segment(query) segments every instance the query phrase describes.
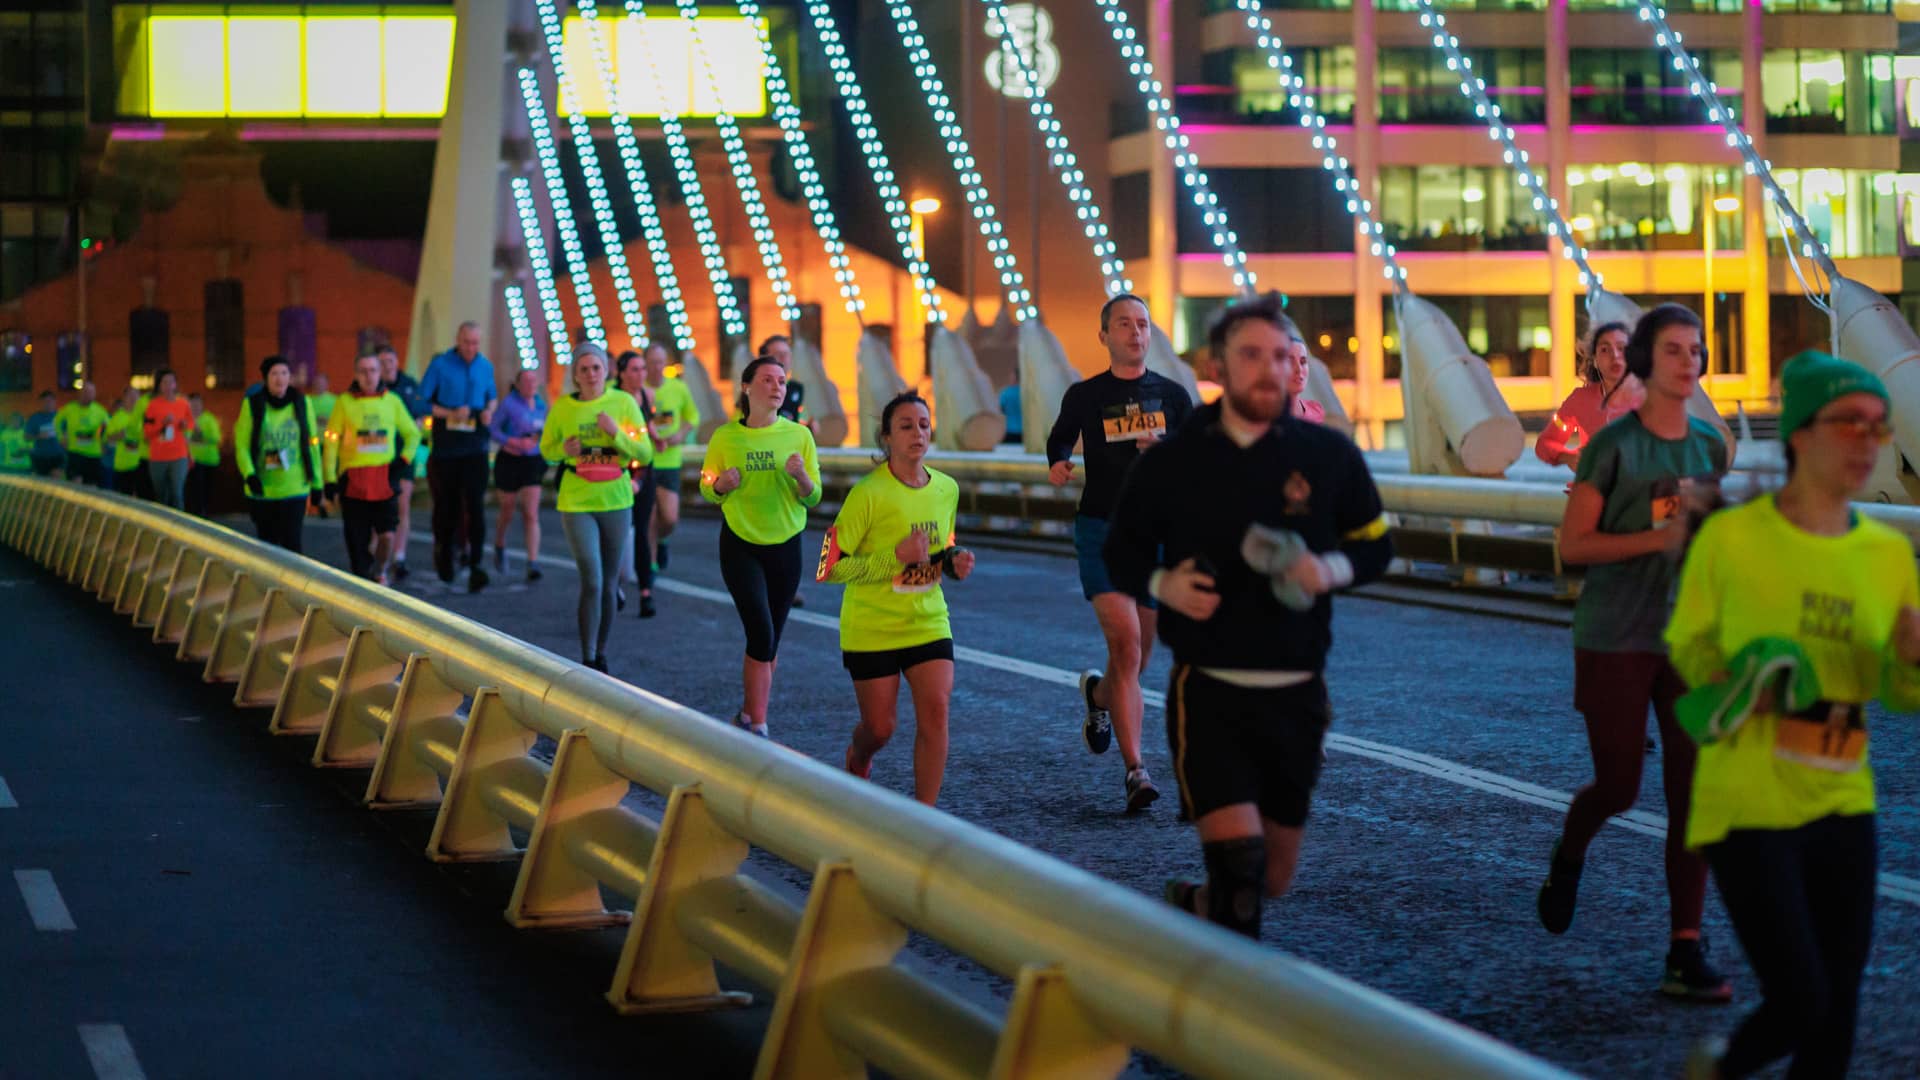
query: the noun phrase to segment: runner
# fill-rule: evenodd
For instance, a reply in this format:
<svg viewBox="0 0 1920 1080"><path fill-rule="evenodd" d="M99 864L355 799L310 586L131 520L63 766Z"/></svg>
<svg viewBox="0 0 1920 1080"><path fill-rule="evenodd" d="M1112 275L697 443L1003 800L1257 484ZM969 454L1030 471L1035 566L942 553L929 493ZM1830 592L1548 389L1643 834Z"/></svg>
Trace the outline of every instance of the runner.
<svg viewBox="0 0 1920 1080"><path fill-rule="evenodd" d="M433 422L428 474L433 504L432 523L436 572L443 583L454 584L457 551L464 532L468 593L478 593L490 582L481 564L485 546L484 500L488 475L486 454L489 438L482 430L490 425L498 400L491 363L480 351L480 334L476 323L466 322L459 326L454 347L434 357L420 382L420 400L431 407Z"/></svg>
<svg viewBox="0 0 1920 1080"><path fill-rule="evenodd" d="M316 368L311 375L308 385L304 393L312 405L315 417L323 429L330 423L331 415L338 396L330 391L330 383L326 374Z"/></svg>
<svg viewBox="0 0 1920 1080"><path fill-rule="evenodd" d="M805 386L792 378L792 347L790 338L785 335L777 334L768 337L759 346L756 356L774 359L788 375L786 395L777 413L784 418L811 427L810 423L803 418Z"/></svg>
<svg viewBox="0 0 1920 1080"><path fill-rule="evenodd" d="M630 486L634 495L631 511L632 523L620 563L620 586L616 592L616 610L625 610L625 586L629 581L637 587L640 618L650 618L657 614L652 589L654 578L648 538L656 501L656 488L652 464L629 461ZM616 376L619 388L634 397L649 428L649 446L653 443L651 428L654 418L653 398L646 386L646 364L642 354L629 349L621 353L616 362Z"/></svg>
<svg viewBox="0 0 1920 1080"><path fill-rule="evenodd" d="M651 546L650 567L656 572L668 567L667 539L676 529L680 514L684 445L698 433L701 416L690 392L682 380L665 376L670 354L665 344L656 341L648 345L644 353L647 387L652 391L654 408L653 441L656 453L652 466L656 492L656 508L648 538ZM686 363L698 363L698 358L688 357Z"/></svg>
<svg viewBox="0 0 1920 1080"><path fill-rule="evenodd" d="M904 674L914 703L914 798L930 806L938 802L948 750L948 714L954 679L953 642L941 577L964 581L975 563L972 553L955 545L954 527L959 487L950 477L923 465L932 437L931 408L911 389L894 398L882 409L879 441L883 462L849 491L823 544L816 580L846 585L839 618L843 662L853 680L860 718L844 756L847 771L869 779L875 754L889 743L896 729L899 682Z"/></svg>
<svg viewBox="0 0 1920 1080"><path fill-rule="evenodd" d="M1258 939L1262 896L1283 896L1293 880L1330 717L1323 671L1332 633L1331 592L1382 574L1393 556L1379 497L1360 451L1338 431L1296 419L1289 400L1296 357L1288 339L1298 333L1275 296L1227 306L1210 332L1209 346L1222 375L1223 395L1135 465L1119 493L1103 555L1114 584L1143 603L1156 598L1165 609L1157 625L1174 658L1166 711L1169 746L1183 803L1200 836L1207 882L1169 882L1169 901L1230 929Z"/></svg>
<svg viewBox="0 0 1920 1080"><path fill-rule="evenodd" d="M68 479L90 486L102 486L107 482L102 461L102 440L110 418L108 411L98 402L96 384L90 380L83 380L75 399L62 406L56 415L55 427L65 454L65 471Z"/></svg>
<svg viewBox="0 0 1920 1080"><path fill-rule="evenodd" d="M1674 705L1685 687L1668 661L1662 631L1667 622L1672 584L1687 535L1689 505L1704 505L1728 466L1725 445L1711 425L1689 416L1686 406L1700 375L1701 326L1697 317L1685 307L1665 303L1642 316L1624 351L1627 369L1645 386L1645 400L1635 412L1601 428L1583 448L1561 527L1561 555L1568 562L1589 567L1574 617L1574 705L1584 715L1596 778L1575 794L1538 898L1538 916L1549 933L1563 934L1572 922L1586 848L1608 819L1633 807L1640 788L1649 705L1658 722L1669 825L1664 856L1671 911L1671 934L1661 991L1672 997L1718 1002L1731 1000L1731 983L1709 963L1700 930L1707 875L1706 861L1686 847L1688 807L1695 755L1693 745L1675 723Z"/></svg>
<svg viewBox="0 0 1920 1080"><path fill-rule="evenodd" d="M638 404L628 393L608 386L609 360L603 347L588 341L574 347L572 368L577 391L556 401L541 439L541 453L563 466L557 502L562 526L578 569L580 592L576 617L584 665L607 673L606 647L615 613L615 588L624 540L631 527L633 492L628 472L629 461L650 462L652 449Z"/></svg>
<svg viewBox="0 0 1920 1080"><path fill-rule="evenodd" d="M17 475L31 473L30 447L25 434L24 417L15 411L7 416L4 425L0 427L0 472Z"/></svg>
<svg viewBox="0 0 1920 1080"><path fill-rule="evenodd" d="M40 393L38 410L26 418L23 430L31 446L30 459L34 475L51 475L63 465L65 457L57 424L56 396L51 390Z"/></svg>
<svg viewBox="0 0 1920 1080"><path fill-rule="evenodd" d="M326 488L319 428L309 401L292 385L290 364L283 356L268 356L261 362L262 389L244 398L234 422L235 459L258 539L299 554L304 550L304 519L308 503L321 504Z"/></svg>
<svg viewBox="0 0 1920 1080"><path fill-rule="evenodd" d="M141 451L144 447L142 415L146 404L136 387L129 385L124 390L118 405L112 414L106 433L106 444L112 448L113 486L115 491L134 497L152 499L151 480L145 469Z"/></svg>
<svg viewBox="0 0 1920 1080"><path fill-rule="evenodd" d="M1103 754L1119 733L1127 813L1142 811L1160 796L1141 758L1142 701L1139 681L1155 637L1156 614L1153 599L1126 595L1109 580L1102 555L1112 504L1126 471L1142 453L1184 422L1193 406L1180 384L1147 370L1144 362L1152 328L1145 301L1129 293L1110 298L1100 310L1101 341L1109 354L1110 370L1068 387L1046 445L1052 484L1063 487L1075 475L1071 457L1076 440L1080 441L1087 474L1072 531L1083 594L1090 601L1107 644L1107 666L1082 672L1080 686L1085 712L1082 735L1089 752Z"/></svg>
<svg viewBox="0 0 1920 1080"><path fill-rule="evenodd" d="M187 511L203 518L208 516L212 479L222 461L220 448L224 433L217 417L205 408L203 396L197 392L188 394L188 402L195 422L188 435L190 465L186 493Z"/></svg>
<svg viewBox="0 0 1920 1080"><path fill-rule="evenodd" d="M701 474L701 495L721 507L724 519L718 542L722 576L747 633L743 675L744 704L732 722L763 737L767 735L767 707L779 643L800 576L800 542L808 510L818 504L822 495L814 442L807 429L776 414L785 397L785 372L775 360L762 357L751 362L741 376L740 418L715 430L709 442Z"/></svg>
<svg viewBox="0 0 1920 1080"><path fill-rule="evenodd" d="M1627 379L1625 352L1631 329L1624 323L1612 322L1593 327L1581 352L1585 359L1580 372L1585 383L1570 393L1535 443L1536 455L1547 464L1577 467L1581 451L1591 443L1593 435L1610 422L1639 407L1645 396L1637 380Z"/></svg>
<svg viewBox="0 0 1920 1080"><path fill-rule="evenodd" d="M173 509L184 509L184 489L189 466L187 435L193 423L190 407L180 395L178 379L170 369L160 369L155 378L156 394L146 407L143 416L143 432L148 451L150 473L158 501Z"/></svg>
<svg viewBox="0 0 1920 1080"><path fill-rule="evenodd" d="M494 562L496 573L506 574L505 538L515 513L521 518L527 562L526 581L535 582L543 577L538 565L541 536L539 516L543 483L547 465L539 449L548 411L547 403L539 393L539 372L523 368L517 373L512 389L501 401L490 425L490 436L496 449L493 466L494 484L499 493L500 508L495 529Z"/></svg>
<svg viewBox="0 0 1920 1080"><path fill-rule="evenodd" d="M1740 1078L1791 1055L1790 1077L1841 1077L1847 1072L1855 1035L1859 987L1871 946L1877 879L1876 798L1863 705L1877 698L1895 712L1920 710L1920 585L1908 539L1851 508L1891 436L1888 389L1867 369L1823 354L1802 354L1783 369L1780 429L1787 446L1788 478L1783 489L1708 518L1691 547L1666 635L1676 669L1694 689L1679 706L1683 725L1700 741L1685 842L1706 855L1733 927L1761 985L1762 1001L1728 1040L1712 1040L1697 1052L1690 1075ZM1776 679L1773 663L1790 669Z"/></svg>
<svg viewBox="0 0 1920 1080"><path fill-rule="evenodd" d="M389 582L389 560L395 549L395 535L399 520L399 478L410 472L412 456L419 450L420 430L398 395L384 388L382 359L375 353L356 359L356 380L346 394L338 396L327 428L323 468L329 495L339 502L350 568L354 574L384 585Z"/></svg>
<svg viewBox="0 0 1920 1080"><path fill-rule="evenodd" d="M407 557L410 532L411 512L417 474L425 451L424 447L414 457L414 473L401 475L397 481L397 507L398 523L395 531L393 556L389 566L389 578L397 585L409 576ZM391 344L382 344L377 351L381 367L382 389L394 393L400 400L411 418L418 422L431 416L431 406L420 400L418 381L401 369L397 352Z"/></svg>

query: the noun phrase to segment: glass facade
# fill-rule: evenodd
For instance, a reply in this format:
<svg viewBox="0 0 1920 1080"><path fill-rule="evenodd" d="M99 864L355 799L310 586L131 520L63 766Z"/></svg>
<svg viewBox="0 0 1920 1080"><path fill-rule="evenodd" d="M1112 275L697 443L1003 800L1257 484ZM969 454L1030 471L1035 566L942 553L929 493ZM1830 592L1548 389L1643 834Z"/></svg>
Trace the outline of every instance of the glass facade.
<svg viewBox="0 0 1920 1080"><path fill-rule="evenodd" d="M1898 96L1894 84L1894 57L1889 53L1844 52L1820 49L1765 50L1762 59L1762 81L1768 133L1876 135L1897 133Z"/></svg>
<svg viewBox="0 0 1920 1080"><path fill-rule="evenodd" d="M1544 216L1532 208L1531 197L1523 192L1512 169L1461 165L1382 167L1378 195L1379 217L1390 240L1406 251L1547 250Z"/></svg>
<svg viewBox="0 0 1920 1080"><path fill-rule="evenodd" d="M1894 173L1835 169L1776 169L1775 178L1834 258L1894 255L1899 253L1898 207L1901 201L1899 178ZM1786 253L1778 216L1767 214L1768 250L1777 255Z"/></svg>
<svg viewBox="0 0 1920 1080"><path fill-rule="evenodd" d="M77 12L0 12L0 301L11 299L35 284L71 268L77 246L76 169L85 135L82 15Z"/></svg>
<svg viewBox="0 0 1920 1080"><path fill-rule="evenodd" d="M1255 48L1214 51L1203 58L1204 85L1178 87L1176 107L1184 123L1298 124L1299 112L1288 105L1289 92L1281 87L1280 71L1269 65L1263 52ZM1351 123L1355 105L1355 53L1351 46L1287 49L1293 71L1303 77L1315 99L1315 109L1331 123Z"/></svg>
<svg viewBox="0 0 1920 1080"><path fill-rule="evenodd" d="M1481 124L1470 101L1461 92L1458 73L1448 69L1446 56L1434 48L1381 48L1377 59L1380 119L1384 123L1425 124ZM1475 71L1486 80L1488 95L1509 122L1517 124L1545 123L1545 52L1539 49L1465 49Z"/></svg>
<svg viewBox="0 0 1920 1080"><path fill-rule="evenodd" d="M1595 250L1701 251L1707 239L1702 234L1702 217L1712 217L1714 250L1736 250L1744 244L1743 215L1739 213L1744 171L1728 167L1628 162L1570 167L1567 171L1569 190L1569 224L1589 247Z"/></svg>
<svg viewBox="0 0 1920 1080"><path fill-rule="evenodd" d="M1709 123L1704 105L1692 96L1686 80L1674 71L1667 54L1650 49L1570 49L1568 55L1570 115L1572 124L1617 125L1688 125ZM1718 87L1720 101L1738 117L1741 103L1742 67L1738 51L1712 50L1697 54L1704 72Z"/></svg>

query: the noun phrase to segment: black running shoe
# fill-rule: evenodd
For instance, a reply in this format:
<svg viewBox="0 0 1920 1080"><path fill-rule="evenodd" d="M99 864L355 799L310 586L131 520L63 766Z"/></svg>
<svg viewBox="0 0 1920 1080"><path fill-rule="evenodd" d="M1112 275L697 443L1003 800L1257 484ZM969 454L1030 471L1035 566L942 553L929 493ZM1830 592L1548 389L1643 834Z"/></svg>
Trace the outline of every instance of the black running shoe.
<svg viewBox="0 0 1920 1080"><path fill-rule="evenodd" d="M668 569L668 545L663 541L657 543L656 548L656 569L662 571Z"/></svg>
<svg viewBox="0 0 1920 1080"><path fill-rule="evenodd" d="M624 611L626 604L626 594L623 586L617 586L616 591L616 612Z"/></svg>
<svg viewBox="0 0 1920 1080"><path fill-rule="evenodd" d="M1104 753L1111 746L1112 730L1109 711L1096 705L1093 696L1103 674L1094 668L1082 672L1079 680L1085 711L1082 730L1084 743L1090 752L1096 754Z"/></svg>
<svg viewBox="0 0 1920 1080"><path fill-rule="evenodd" d="M1671 943L1660 988L1662 993L1671 997L1698 1002L1721 1003L1731 1002L1732 996L1730 981L1709 963L1704 939L1675 939Z"/></svg>
<svg viewBox="0 0 1920 1080"><path fill-rule="evenodd" d="M642 592L640 596L638 618L654 618L657 612L653 596L650 592Z"/></svg>
<svg viewBox="0 0 1920 1080"><path fill-rule="evenodd" d="M526 581L532 583L540 581L544 576L542 571L536 566L530 565L526 573Z"/></svg>
<svg viewBox="0 0 1920 1080"><path fill-rule="evenodd" d="M391 582L397 584L406 580L410 574L407 564L404 560L393 561L389 568L388 575Z"/></svg>
<svg viewBox="0 0 1920 1080"><path fill-rule="evenodd" d="M1582 864L1566 864L1560 857L1561 842L1557 840L1552 852L1548 877L1539 890L1537 904L1538 915L1544 928L1552 934L1563 934L1571 926L1577 899L1577 893Z"/></svg>
<svg viewBox="0 0 1920 1080"><path fill-rule="evenodd" d="M596 671L603 673L608 673L608 666L604 657L597 657L584 661L584 666Z"/></svg>
<svg viewBox="0 0 1920 1080"><path fill-rule="evenodd" d="M484 569L476 565L469 568L468 589L469 594L481 592L490 583L490 579Z"/></svg>
<svg viewBox="0 0 1920 1080"><path fill-rule="evenodd" d="M796 592L792 602L791 607L797 609L805 607L803 596Z"/></svg>
<svg viewBox="0 0 1920 1080"><path fill-rule="evenodd" d="M1202 883L1182 878L1170 878L1165 883L1163 889L1163 897L1168 904L1191 914L1198 914L1194 907Z"/></svg>
<svg viewBox="0 0 1920 1080"><path fill-rule="evenodd" d="M1137 766L1125 772L1126 812L1130 814L1143 811L1159 798L1160 794L1144 766Z"/></svg>

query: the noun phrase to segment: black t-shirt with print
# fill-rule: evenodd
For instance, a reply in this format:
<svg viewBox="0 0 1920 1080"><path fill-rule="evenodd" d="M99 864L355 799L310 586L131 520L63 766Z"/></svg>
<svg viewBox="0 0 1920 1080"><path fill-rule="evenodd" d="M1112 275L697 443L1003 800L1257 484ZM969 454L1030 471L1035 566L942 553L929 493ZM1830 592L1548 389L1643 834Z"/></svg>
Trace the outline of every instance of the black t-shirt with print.
<svg viewBox="0 0 1920 1080"><path fill-rule="evenodd" d="M1049 464L1070 459L1075 441L1080 440L1085 464L1084 485L1078 512L1091 518L1108 519L1126 472L1145 446L1150 446L1181 426L1192 412L1194 405L1181 384L1148 370L1135 379L1122 379L1109 370L1070 386L1063 397L1060 412L1046 442Z"/></svg>

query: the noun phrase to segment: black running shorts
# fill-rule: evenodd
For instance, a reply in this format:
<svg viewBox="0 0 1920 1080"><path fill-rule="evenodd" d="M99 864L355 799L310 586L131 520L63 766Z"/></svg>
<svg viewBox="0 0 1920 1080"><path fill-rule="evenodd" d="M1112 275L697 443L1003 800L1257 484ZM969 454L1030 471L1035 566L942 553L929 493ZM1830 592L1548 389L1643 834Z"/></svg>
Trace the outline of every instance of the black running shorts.
<svg viewBox="0 0 1920 1080"><path fill-rule="evenodd" d="M892 650L843 652L843 663L854 682L898 675L922 663L938 660L953 661L954 657L952 638L943 638L932 642Z"/></svg>
<svg viewBox="0 0 1920 1080"><path fill-rule="evenodd" d="M1169 744L1184 810L1194 820L1212 811L1238 804L1255 804L1263 817L1283 826L1304 826L1321 765L1322 743L1330 721L1325 686L1321 678L1285 688L1244 688L1208 676L1186 664L1175 664L1167 700L1166 717Z"/></svg>
<svg viewBox="0 0 1920 1080"><path fill-rule="evenodd" d="M494 456L493 471L495 486L499 491L513 493L530 486L538 486L543 482L547 467L546 461L540 455L523 455L501 452Z"/></svg>

